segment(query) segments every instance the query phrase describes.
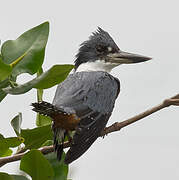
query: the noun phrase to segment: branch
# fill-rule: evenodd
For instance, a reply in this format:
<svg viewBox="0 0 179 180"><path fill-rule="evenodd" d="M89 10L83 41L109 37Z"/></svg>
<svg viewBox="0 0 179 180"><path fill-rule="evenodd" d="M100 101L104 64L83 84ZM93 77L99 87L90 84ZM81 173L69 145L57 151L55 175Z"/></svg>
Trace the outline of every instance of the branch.
<svg viewBox="0 0 179 180"><path fill-rule="evenodd" d="M12 162L16 161L21 160L21 158L28 152L21 152L23 153L13 154L15 155L0 158L0 167L1 167L6 164ZM45 154L43 155L50 153L54 151L54 149L53 145L49 146L45 146L41 148L39 148L39 151L41 151L41 153ZM70 143L69 142L65 142L64 144L64 148L66 148L70 146Z"/></svg>
<svg viewBox="0 0 179 180"><path fill-rule="evenodd" d="M170 98L165 100L160 104L137 115L133 117L121 122L117 122L106 128L104 130L101 134L101 136L104 136L112 132L119 131L123 128L131 124L136 122L137 121L142 119L164 108L168 107L172 105L179 106L179 94L176 95ZM7 163L17 161L21 159L27 152L23 152L23 150L21 153L15 154L14 155L0 158L0 167L6 164ZM54 151L54 150L53 146L45 146L39 149L43 154L47 154ZM64 148L70 147L71 143L70 142L66 142L64 145Z"/></svg>
<svg viewBox="0 0 179 180"><path fill-rule="evenodd" d="M142 119L166 107L168 107L172 105L179 106L179 94L176 95L170 98L165 100L160 104L137 115L133 117L121 122L117 122L106 128L104 130L101 135L103 136L107 135L107 134L112 132L119 131L124 127L136 122L137 121Z"/></svg>

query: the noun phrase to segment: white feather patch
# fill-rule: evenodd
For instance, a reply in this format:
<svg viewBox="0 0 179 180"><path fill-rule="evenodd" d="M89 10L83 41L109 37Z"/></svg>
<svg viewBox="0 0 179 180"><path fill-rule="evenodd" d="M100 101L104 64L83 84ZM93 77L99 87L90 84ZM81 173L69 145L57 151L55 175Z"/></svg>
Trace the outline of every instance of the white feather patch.
<svg viewBox="0 0 179 180"><path fill-rule="evenodd" d="M96 60L98 61L90 62L83 63L77 68L76 72L89 71L104 71L110 73L113 68L119 65L119 64L112 63L106 62L103 60Z"/></svg>

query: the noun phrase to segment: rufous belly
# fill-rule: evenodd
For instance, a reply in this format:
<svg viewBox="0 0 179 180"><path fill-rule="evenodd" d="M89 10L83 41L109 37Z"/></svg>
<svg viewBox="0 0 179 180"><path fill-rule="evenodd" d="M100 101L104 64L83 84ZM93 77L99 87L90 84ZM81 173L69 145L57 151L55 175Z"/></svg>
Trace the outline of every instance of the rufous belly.
<svg viewBox="0 0 179 180"><path fill-rule="evenodd" d="M80 120L80 118L78 118L76 114L71 114L57 113L59 114L54 114L52 117L53 122L54 120L54 126L58 128L61 128L67 130L75 130L75 129L77 126Z"/></svg>

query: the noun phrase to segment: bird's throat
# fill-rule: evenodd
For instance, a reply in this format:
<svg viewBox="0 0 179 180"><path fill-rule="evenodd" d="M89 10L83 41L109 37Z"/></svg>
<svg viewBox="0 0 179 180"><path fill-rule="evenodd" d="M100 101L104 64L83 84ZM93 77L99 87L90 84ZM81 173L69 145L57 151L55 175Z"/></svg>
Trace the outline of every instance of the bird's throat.
<svg viewBox="0 0 179 180"><path fill-rule="evenodd" d="M102 71L110 73L113 68L119 65L119 64L110 63L106 62L103 60L97 60L93 62L88 62L80 64L78 68L77 67L76 72L91 71Z"/></svg>

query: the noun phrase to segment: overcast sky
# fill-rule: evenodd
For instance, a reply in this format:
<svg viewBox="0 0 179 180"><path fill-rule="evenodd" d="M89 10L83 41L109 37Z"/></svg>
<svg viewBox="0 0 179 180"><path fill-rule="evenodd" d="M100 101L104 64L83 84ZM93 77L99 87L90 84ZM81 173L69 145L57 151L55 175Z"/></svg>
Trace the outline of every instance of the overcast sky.
<svg viewBox="0 0 179 180"><path fill-rule="evenodd" d="M51 1L38 0L24 1L20 0L16 1L1 1L0 20L0 39L3 42L9 39L15 39L25 31L45 21L50 21L50 34L47 47L44 67L45 71L55 64L73 63L75 55L78 49L80 43L87 39L90 34L99 26L110 33L119 47L123 50L148 56L153 57L152 61L140 64L132 65L122 65L114 69L112 73L120 79L121 83L121 93L116 103L114 112L108 124L109 125L117 121L122 121L159 103L164 99L179 93L179 85L178 81L179 75L179 13L178 9L179 5L179 1L169 0L171 1L155 0L146 1L144 0L127 0L123 1L119 0L101 1L103 0L77 1L59 1L55 0ZM133 125L127 127L118 132L110 134L103 139L99 138L87 152L70 166L73 180L102 180L116 179L129 180L133 179L142 180L166 180L170 179L175 180L179 180L179 107L170 107L154 114ZM36 101L35 90L32 90L25 95L13 96L8 96L0 105L1 120L0 133L10 136L15 136L10 124L11 119L19 112L23 112L23 128L32 128L35 124L35 113L31 111L30 103ZM18 163L11 163L0 169L0 171L5 171L14 174L17 170ZM56 86L46 91L44 99L50 102L52 101ZM18 80L21 83L26 81L31 77L27 75L22 75Z"/></svg>

